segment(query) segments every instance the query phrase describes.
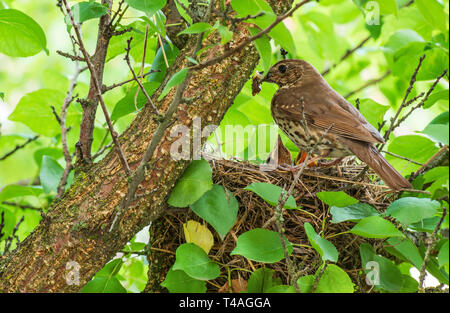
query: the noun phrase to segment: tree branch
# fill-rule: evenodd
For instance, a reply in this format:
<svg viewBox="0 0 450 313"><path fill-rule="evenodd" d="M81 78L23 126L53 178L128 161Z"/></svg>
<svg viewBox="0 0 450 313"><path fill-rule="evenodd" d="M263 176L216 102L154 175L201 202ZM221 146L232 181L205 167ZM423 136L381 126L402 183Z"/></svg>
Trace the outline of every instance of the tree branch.
<svg viewBox="0 0 450 313"><path fill-rule="evenodd" d="M26 142L20 145L16 145L16 147L2 156L0 157L0 161L2 161L6 159L15 153L19 150L25 147L32 142L38 139L39 137L39 135L37 135L33 137L28 139Z"/></svg>
<svg viewBox="0 0 450 313"><path fill-rule="evenodd" d="M190 69L195 70L200 70L207 67L222 61L223 60L228 57L239 51L252 42L258 39L267 34L276 26L284 20L289 17L298 9L305 4L312 0L303 0L303 1L294 6L294 7L284 14L277 16L276 20L270 25L266 28L254 36L248 37L245 40L235 47L226 51L226 52L219 56L198 64L190 67Z"/></svg>
<svg viewBox="0 0 450 313"><path fill-rule="evenodd" d="M380 77L379 78L370 80L366 83L357 89L353 91L350 92L344 96L344 98L348 98L358 93L367 88L380 82L390 75L392 71L388 70L387 72Z"/></svg>
<svg viewBox="0 0 450 313"><path fill-rule="evenodd" d="M423 287L424 282L426 274L426 267L429 261L429 257L432 249L433 248L436 241L437 233L438 232L447 213L447 209L445 206L443 209L442 215L433 232L430 237L430 241L427 245L422 266L420 271L418 292L420 293L424 292Z"/></svg>
<svg viewBox="0 0 450 313"><path fill-rule="evenodd" d="M80 49L86 60L86 62L91 73L91 80L92 80L99 100L110 132L118 155L124 169L125 173L129 176L131 172L122 150L120 144L118 140L118 136L113 127L106 105L102 96L102 89L99 82L97 78L97 73L91 60L84 46L79 26L75 21L73 15L69 6L67 0L63 0L67 12L69 16L76 34L78 42Z"/></svg>

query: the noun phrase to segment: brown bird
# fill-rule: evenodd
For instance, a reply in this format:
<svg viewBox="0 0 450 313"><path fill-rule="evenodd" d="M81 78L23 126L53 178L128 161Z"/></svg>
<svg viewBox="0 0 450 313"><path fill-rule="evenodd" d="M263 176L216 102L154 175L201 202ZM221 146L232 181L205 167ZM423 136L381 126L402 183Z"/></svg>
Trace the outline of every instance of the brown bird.
<svg viewBox="0 0 450 313"><path fill-rule="evenodd" d="M324 157L342 158L351 155L355 155L375 171L387 185L396 190L406 188L412 188L411 184L387 162L373 144L384 143L384 139L374 127L361 115L359 111L334 90L311 64L303 60L287 59L279 62L273 66L261 81L275 83L280 87L272 98L271 110L274 120L287 136L303 151L321 141L312 153ZM326 136L322 135L328 129Z"/></svg>

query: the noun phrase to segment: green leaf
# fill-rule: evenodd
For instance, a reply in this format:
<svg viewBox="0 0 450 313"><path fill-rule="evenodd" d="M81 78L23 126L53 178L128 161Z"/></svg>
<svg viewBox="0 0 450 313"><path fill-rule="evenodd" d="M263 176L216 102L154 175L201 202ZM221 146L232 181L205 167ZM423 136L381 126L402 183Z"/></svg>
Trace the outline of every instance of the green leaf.
<svg viewBox="0 0 450 313"><path fill-rule="evenodd" d="M428 135L430 138L434 140L443 144L448 145L449 143L449 124L430 124L426 126L426 127L421 133Z"/></svg>
<svg viewBox="0 0 450 313"><path fill-rule="evenodd" d="M251 19L247 20L247 22L255 24L262 29L267 27L276 20L276 16L271 7L266 1L262 0L231 0L231 5L235 11L239 13L239 17L244 17L250 15L255 15L262 12L265 14L255 19ZM292 36L290 31L286 27L284 23L280 23L271 30L268 35L278 44L291 54L296 55L295 43Z"/></svg>
<svg viewBox="0 0 450 313"><path fill-rule="evenodd" d="M111 114L111 120L115 121L122 117L127 115L136 111L135 104L135 97L136 93L139 89L138 95L136 101L136 105L139 110L147 103L147 98L141 90L139 86L137 86L130 89L127 93L115 106ZM160 84L157 82L147 82L143 84L144 88L150 97L151 97Z"/></svg>
<svg viewBox="0 0 450 313"><path fill-rule="evenodd" d="M206 286L206 281L194 279L187 275L184 271L180 270L174 270L172 267L167 274L165 280L161 284L161 286L166 287L170 293L205 293L207 289Z"/></svg>
<svg viewBox="0 0 450 313"><path fill-rule="evenodd" d="M335 191L326 192L328 191L322 191L324 192L319 192L316 194L318 198L326 204L330 206L345 207L350 205L355 204L359 201L358 200L346 194L345 192L341 191L333 192Z"/></svg>
<svg viewBox="0 0 450 313"><path fill-rule="evenodd" d="M245 17L249 15L255 15L263 11L265 14L255 19L250 19L247 21L257 25L261 28L264 28L271 24L275 19L276 17L272 9L268 3L263 0L232 0L231 3L232 8L238 13L239 17Z"/></svg>
<svg viewBox="0 0 450 313"><path fill-rule="evenodd" d="M184 6L188 8L189 6L190 5L188 0L181 0L179 1L175 1L175 4L179 14L180 14L180 16L190 24L194 23L193 22L191 17L186 11L179 3L180 2L184 4Z"/></svg>
<svg viewBox="0 0 450 313"><path fill-rule="evenodd" d="M126 289L121 285L119 281L115 276L119 271L124 262L120 259L114 259L114 260L105 265L95 276L94 279L87 283L83 288L81 292L84 293L126 293Z"/></svg>
<svg viewBox="0 0 450 313"><path fill-rule="evenodd" d="M449 89L445 89L447 90L434 91L425 102L423 108L425 109L429 108L435 104L437 102L441 100L449 100ZM448 124L448 120L447 118L447 122Z"/></svg>
<svg viewBox="0 0 450 313"><path fill-rule="evenodd" d="M177 207L187 207L195 202L206 192L211 189L213 185L212 180L212 171L209 163L205 160L194 160L186 169L181 177L173 189L168 200L169 205Z"/></svg>
<svg viewBox="0 0 450 313"><path fill-rule="evenodd" d="M270 42L268 37L266 36L262 36L262 37L254 41L254 44L260 56L262 64L263 70L264 68L264 76L268 72L271 67L272 52ZM259 32L259 30L255 28L251 27L249 27L250 34L253 36Z"/></svg>
<svg viewBox="0 0 450 313"><path fill-rule="evenodd" d="M229 255L241 255L251 260L266 263L275 263L285 258L284 251L278 233L260 228L256 228L242 234L238 237L236 247ZM290 255L293 249L289 241L285 237L285 245Z"/></svg>
<svg viewBox="0 0 450 313"><path fill-rule="evenodd" d="M420 270L423 262L423 259L417 247L407 238L402 238L394 237L387 240L387 245L384 246L385 250L392 254L400 259L407 261L414 265L416 268Z"/></svg>
<svg viewBox="0 0 450 313"><path fill-rule="evenodd" d="M96 277L85 285L81 291L83 293L126 293L126 289L124 288L116 277L109 277L111 278L103 277Z"/></svg>
<svg viewBox="0 0 450 313"><path fill-rule="evenodd" d="M358 203L344 207L340 207L332 206L330 209L330 213L332 214L332 218L331 223L339 223L345 221L351 221L360 220L367 217L372 216L376 216L380 214L375 208L368 204L364 203Z"/></svg>
<svg viewBox="0 0 450 313"><path fill-rule="evenodd" d="M5 96L4 92L0 92L0 97L3 101L4 100L4 96Z"/></svg>
<svg viewBox="0 0 450 313"><path fill-rule="evenodd" d="M64 170L58 162L50 156L44 155L42 159L40 174L40 180L44 190L44 192L48 193L52 191L56 191L58 186Z"/></svg>
<svg viewBox="0 0 450 313"><path fill-rule="evenodd" d="M439 251L438 258L439 266L442 267L448 264L449 264L449 240L447 239L445 243L445 244L442 245Z"/></svg>
<svg viewBox="0 0 450 313"><path fill-rule="evenodd" d="M14 230L15 226L17 222L16 215L12 212L14 211L10 210L5 206L0 205L0 215L1 217L3 213L2 227L2 231L0 234L0 243L2 239L4 240L10 236L11 236Z"/></svg>
<svg viewBox="0 0 450 313"><path fill-rule="evenodd" d="M276 285L278 286L274 286L266 290L268 291L265 292L270 293L296 293L294 286L286 285Z"/></svg>
<svg viewBox="0 0 450 313"><path fill-rule="evenodd" d="M442 190L444 194L448 193L449 185L449 168L444 166L439 166L441 167L436 167L428 171L422 176L423 180L423 184L433 183L425 189L432 194L432 199L436 199L440 197L439 195Z"/></svg>
<svg viewBox="0 0 450 313"><path fill-rule="evenodd" d="M312 246L320 255L323 261L327 260L333 262L337 262L339 253L333 244L316 233L314 229L307 221L304 225L305 231L307 235L308 239Z"/></svg>
<svg viewBox="0 0 450 313"><path fill-rule="evenodd" d="M315 293L354 293L354 285L346 272L338 266L333 264L328 264L325 269L318 283L316 288ZM321 269L319 268L315 275L316 276L318 275Z"/></svg>
<svg viewBox="0 0 450 313"><path fill-rule="evenodd" d="M199 216L208 222L218 233L222 240L234 224L238 213L238 202L234 196L230 191L219 185L213 185L212 189L208 191L198 200L194 203L190 205L190 208Z"/></svg>
<svg viewBox="0 0 450 313"><path fill-rule="evenodd" d="M413 135L407 135L394 138L390 143L388 147L388 151L408 158L420 163L424 163L439 150L438 149L433 141L423 136ZM420 166L398 158L389 155L385 155L387 161L402 173L409 174L414 171L416 171Z"/></svg>
<svg viewBox="0 0 450 313"><path fill-rule="evenodd" d="M447 112L442 113L435 118L429 123L431 124L448 124L449 122L449 111L445 111Z"/></svg>
<svg viewBox="0 0 450 313"><path fill-rule="evenodd" d="M162 83L167 71L167 69L163 53L161 48L159 48L154 58L152 63L151 70L156 71L146 77L149 82L157 82ZM178 56L179 52L178 48L172 45L168 44L164 44L164 52L167 58L169 66L173 63L176 57Z"/></svg>
<svg viewBox="0 0 450 313"><path fill-rule="evenodd" d="M61 106L66 95L61 91L49 89L41 89L36 91L29 93L22 97L14 110L9 117L9 120L23 123L35 132L45 136L52 137L60 133L60 126L56 120L51 108L51 105L55 107L58 114ZM81 115L73 106L69 106L67 113L67 125L73 124Z"/></svg>
<svg viewBox="0 0 450 313"><path fill-rule="evenodd" d="M115 259L106 264L95 276L98 277L108 277L115 276L119 271L123 264L123 263L122 259L118 258L120 259Z"/></svg>
<svg viewBox="0 0 450 313"><path fill-rule="evenodd" d="M313 275L307 275L300 277L297 281L301 293L310 293L315 281L315 276Z"/></svg>
<svg viewBox="0 0 450 313"><path fill-rule="evenodd" d="M283 190L281 187L272 184L259 182L255 182L248 186L243 189L251 191L258 195L271 205L277 206L280 195ZM284 208L289 209L296 209L297 207L295 200L291 194L287 200Z"/></svg>
<svg viewBox="0 0 450 313"><path fill-rule="evenodd" d="M35 161L38 166L40 167L42 162L42 158L45 154L46 155L50 156L56 160L57 160L63 157L63 153L61 149L48 147L46 148L44 148L36 150L33 155Z"/></svg>
<svg viewBox="0 0 450 313"><path fill-rule="evenodd" d="M360 112L366 119L370 124L376 128L378 128L378 123L381 123L385 114L389 108L390 107L382 105L375 101L371 99L361 99L360 102Z"/></svg>
<svg viewBox="0 0 450 313"><path fill-rule="evenodd" d="M438 282L448 285L449 283L449 279L448 268L446 271L445 267L441 268L440 269L439 263L436 257L432 256L430 256L426 268L427 271L437 279L440 281ZM423 243L423 241L421 241L419 248L420 254L421 252L422 257L424 257L426 248Z"/></svg>
<svg viewBox="0 0 450 313"><path fill-rule="evenodd" d="M398 237L405 237L400 231L396 229L394 225L388 221L378 216L370 216L359 221L350 231L352 233L363 237L370 238L375 238Z"/></svg>
<svg viewBox="0 0 450 313"><path fill-rule="evenodd" d="M220 21L217 21L213 27L218 31L221 37L221 45L224 45L232 40L233 36L233 32L230 31L227 26L223 25Z"/></svg>
<svg viewBox="0 0 450 313"><path fill-rule="evenodd" d="M200 23L196 23L190 26L184 30L180 32L179 32L177 36L184 34L196 34L205 32L213 28L212 27L210 24L203 22L198 22Z"/></svg>
<svg viewBox="0 0 450 313"><path fill-rule="evenodd" d="M160 101L170 92L171 88L176 86L182 82L186 77L188 70L187 68L184 68L173 75L167 83L158 99L158 101Z"/></svg>
<svg viewBox="0 0 450 313"><path fill-rule="evenodd" d="M96 2L80 2L71 7L71 10L75 23L79 24L91 19L99 18L107 13L107 8L101 4ZM73 25L69 15L66 15L65 20L66 25Z"/></svg>
<svg viewBox="0 0 450 313"><path fill-rule="evenodd" d="M384 214L393 217L401 223L405 225L412 224L420 221L426 218L434 216L437 212L440 207L439 202L425 198L405 197L397 200L390 204Z"/></svg>
<svg viewBox="0 0 450 313"><path fill-rule="evenodd" d="M218 265L214 262L210 260L208 256L203 249L196 245L192 243L185 243L178 247L176 251L176 260L172 268L174 270L181 270L191 277L195 279L202 280L209 280L217 278L220 274L220 270Z"/></svg>
<svg viewBox="0 0 450 313"><path fill-rule="evenodd" d="M408 225L408 227L415 231L432 233L434 230L440 218L439 216L434 216L430 218L426 218L417 223L412 224Z"/></svg>
<svg viewBox="0 0 450 313"><path fill-rule="evenodd" d="M421 13L428 22L431 25L438 29L445 34L447 33L447 22L448 18L447 18L443 7L438 1L434 0L415 0L415 4Z"/></svg>
<svg viewBox="0 0 450 313"><path fill-rule="evenodd" d="M295 43L291 33L283 22L281 22L270 31L268 35L274 40L276 44L280 45L283 48L293 56L297 56Z"/></svg>
<svg viewBox="0 0 450 313"><path fill-rule="evenodd" d="M398 292L403 285L403 275L395 264L390 260L384 257L379 256L375 254L372 247L368 243L364 243L360 245L360 251L362 267L365 269L366 274L370 280L374 283L376 288L381 288L388 291L394 292Z"/></svg>
<svg viewBox="0 0 450 313"><path fill-rule="evenodd" d="M42 187L38 186L31 186L11 185L7 185L1 190L0 195L0 203L6 200L7 200L18 197L27 196L39 196L43 191Z"/></svg>
<svg viewBox="0 0 450 313"><path fill-rule="evenodd" d="M166 4L166 0L125 0L125 2L129 4L129 6L140 11L144 12L149 16L153 16L157 11L162 9Z"/></svg>
<svg viewBox="0 0 450 313"><path fill-rule="evenodd" d="M0 52L9 56L16 57L25 57L32 56L43 50L48 54L46 37L41 27L32 18L20 11L13 9L0 9Z"/></svg>
<svg viewBox="0 0 450 313"><path fill-rule="evenodd" d="M275 278L275 271L264 267L262 267L253 272L250 277L248 281L247 290L248 293L260 293L269 292L270 289L277 286L281 286L282 282L280 278Z"/></svg>

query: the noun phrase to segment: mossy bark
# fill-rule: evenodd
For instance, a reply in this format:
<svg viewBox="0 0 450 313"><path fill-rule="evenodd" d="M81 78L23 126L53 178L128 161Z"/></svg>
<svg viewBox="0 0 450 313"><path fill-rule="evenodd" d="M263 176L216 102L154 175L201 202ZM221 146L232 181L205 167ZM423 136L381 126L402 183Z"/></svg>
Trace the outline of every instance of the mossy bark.
<svg viewBox="0 0 450 313"><path fill-rule="evenodd" d="M152 163L137 193L139 197L123 215L118 227L110 233L109 229L116 210L127 190L128 181L114 148L99 162L77 176L74 183L61 199L53 203L47 215L29 236L13 251L0 261L0 292L77 292L140 230L163 213L168 195L188 164L188 161L174 161L170 155L170 146L177 138L170 137L168 128L154 155ZM190 79L183 97L196 99L195 103L181 103L174 117L175 124L181 124L191 128L194 117L201 117L204 127L208 124L219 124L224 115L253 71L258 61L258 53L252 45L217 64L194 73ZM146 106L136 117L119 139L126 158L132 170L137 167L157 126L151 106ZM195 38L191 38L169 70L163 86L171 76L186 65L186 56L190 55L195 44ZM77 262L79 266L79 284L71 284L66 281L67 275L72 268L65 269L70 262ZM176 87L160 102L156 100L162 91L161 87L152 98L163 112L172 101ZM248 36L245 25L237 25L233 45L238 43ZM277 12L284 10L292 1L271 0ZM216 46L207 51L203 58L213 57L223 53L223 47ZM217 42L218 37L208 39Z"/></svg>

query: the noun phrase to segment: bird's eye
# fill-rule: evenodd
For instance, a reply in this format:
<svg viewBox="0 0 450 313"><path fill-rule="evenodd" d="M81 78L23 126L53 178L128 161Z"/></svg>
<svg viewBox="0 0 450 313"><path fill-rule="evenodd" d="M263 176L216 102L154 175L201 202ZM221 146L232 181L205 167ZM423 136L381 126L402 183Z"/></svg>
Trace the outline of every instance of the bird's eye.
<svg viewBox="0 0 450 313"><path fill-rule="evenodd" d="M278 68L279 72L281 73L285 73L287 69L286 65L280 65Z"/></svg>

